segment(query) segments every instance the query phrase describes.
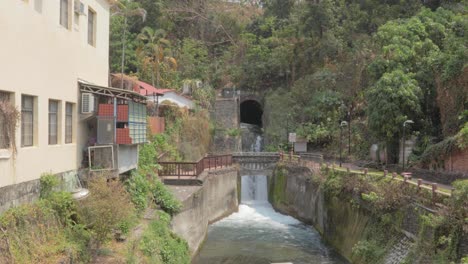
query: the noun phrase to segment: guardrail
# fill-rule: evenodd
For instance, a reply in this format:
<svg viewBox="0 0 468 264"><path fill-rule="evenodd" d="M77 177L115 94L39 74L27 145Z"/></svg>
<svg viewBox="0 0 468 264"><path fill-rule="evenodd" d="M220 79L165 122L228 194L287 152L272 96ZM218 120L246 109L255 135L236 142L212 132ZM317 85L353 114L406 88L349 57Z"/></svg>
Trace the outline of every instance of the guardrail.
<svg viewBox="0 0 468 264"><path fill-rule="evenodd" d="M203 158L196 162L158 162L161 167L157 174L161 177L177 177L179 180L182 177L198 178L205 170L210 170L230 166L232 165L232 155L219 155L215 156L208 156Z"/></svg>
<svg viewBox="0 0 468 264"><path fill-rule="evenodd" d="M405 184L408 184L415 187L419 190L424 190L432 193L433 198L439 195L450 197L453 189L449 190L442 190L441 186L437 183L424 183L422 179L419 179L415 182L411 180L412 178L410 173L402 173L402 175L398 175L396 172L390 173L386 170L382 173L370 172L366 167L362 171L352 170L348 168L344 168L336 167L333 163L331 166L327 163L325 168L334 170L356 174L364 175L364 176L368 175L377 176L385 178L390 178L395 181L399 181Z"/></svg>

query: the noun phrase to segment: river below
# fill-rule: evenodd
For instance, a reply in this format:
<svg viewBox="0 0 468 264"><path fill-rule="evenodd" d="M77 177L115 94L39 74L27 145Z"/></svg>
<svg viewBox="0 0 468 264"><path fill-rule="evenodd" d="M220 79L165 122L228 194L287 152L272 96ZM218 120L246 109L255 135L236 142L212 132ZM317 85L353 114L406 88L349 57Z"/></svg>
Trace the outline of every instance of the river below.
<svg viewBox="0 0 468 264"><path fill-rule="evenodd" d="M242 176L242 201L238 212L214 224L209 227L208 236L198 256L192 262L196 264L259 264L282 263L307 264L312 263L332 263L343 264L348 262L330 248L324 244L318 232L310 226L304 224L292 217L278 213L273 209L267 198L267 181L266 176Z"/></svg>

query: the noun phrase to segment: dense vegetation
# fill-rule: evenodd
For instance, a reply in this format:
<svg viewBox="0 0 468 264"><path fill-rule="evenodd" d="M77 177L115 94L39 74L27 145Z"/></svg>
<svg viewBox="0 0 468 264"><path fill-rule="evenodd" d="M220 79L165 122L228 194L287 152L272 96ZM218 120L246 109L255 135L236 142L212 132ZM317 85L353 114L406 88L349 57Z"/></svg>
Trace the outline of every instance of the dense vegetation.
<svg viewBox="0 0 468 264"><path fill-rule="evenodd" d="M190 262L189 250L186 242L171 231L169 222L172 216L180 212L181 204L164 185L154 172L158 166L155 162L159 150L177 153L167 142L164 134L154 138L140 149L139 169L132 172L131 176L123 181L107 179L106 173L90 178L87 184L90 191L89 197L79 201L73 200L70 193L61 191L61 183L55 175L43 175L40 180L40 201L33 203L10 209L0 216L0 263L87 263L91 262L120 263L168 263L181 264ZM141 219L147 208L154 208L156 214L148 225ZM141 235L134 235L130 231L139 224L143 230ZM127 249L114 239L123 240L127 238Z"/></svg>
<svg viewBox="0 0 468 264"><path fill-rule="evenodd" d="M419 139L415 160L431 145L456 134L467 121L466 38L467 25L465 0L420 1L334 0L304 1L280 0L246 1L234 4L219 0L198 1L160 0L122 0L125 11L111 17L111 70L117 72L121 70L122 38L125 30L126 55L124 72L161 86L180 89L184 83L201 79L206 86L196 90L195 99L206 104L213 87L219 88L236 86L241 89L255 91L265 96L265 132L268 145L273 149L286 142L286 131L295 131L318 147L336 151L341 120L351 121L352 153L357 158L366 157L370 143L380 143L387 148L390 162L395 162L403 122L408 119L416 121L407 131ZM143 20L138 8L146 10L146 16Z"/></svg>

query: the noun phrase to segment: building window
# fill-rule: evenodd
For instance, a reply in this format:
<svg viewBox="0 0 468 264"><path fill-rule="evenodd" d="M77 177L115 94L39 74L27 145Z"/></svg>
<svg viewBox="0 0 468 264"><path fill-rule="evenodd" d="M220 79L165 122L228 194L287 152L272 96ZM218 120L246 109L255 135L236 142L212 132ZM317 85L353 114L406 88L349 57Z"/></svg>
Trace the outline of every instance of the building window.
<svg viewBox="0 0 468 264"><path fill-rule="evenodd" d="M65 143L72 143L73 141L73 104L71 103L66 103L65 124Z"/></svg>
<svg viewBox="0 0 468 264"><path fill-rule="evenodd" d="M8 137L7 125L5 119L4 112L3 113L0 109L0 149L6 149L10 147L10 141ZM6 107L10 101L10 93L6 92L0 91L0 104L4 104L4 107Z"/></svg>
<svg viewBox="0 0 468 264"><path fill-rule="evenodd" d="M69 0L60 0L60 24L64 27L68 29L69 29Z"/></svg>
<svg viewBox="0 0 468 264"><path fill-rule="evenodd" d="M54 145L58 144L58 112L59 108L58 105L59 105L58 101L50 100L49 103L49 134L48 132L49 138L49 145Z"/></svg>
<svg viewBox="0 0 468 264"><path fill-rule="evenodd" d="M24 147L33 146L34 142L34 97L32 96L22 95L21 119L21 146Z"/></svg>
<svg viewBox="0 0 468 264"><path fill-rule="evenodd" d="M42 2L44 1L40 0L35 0L34 3L34 9L37 11L35 12L42 13L42 8L43 4Z"/></svg>
<svg viewBox="0 0 468 264"><path fill-rule="evenodd" d="M94 46L95 46L96 42L96 14L92 9L88 9L88 44Z"/></svg>

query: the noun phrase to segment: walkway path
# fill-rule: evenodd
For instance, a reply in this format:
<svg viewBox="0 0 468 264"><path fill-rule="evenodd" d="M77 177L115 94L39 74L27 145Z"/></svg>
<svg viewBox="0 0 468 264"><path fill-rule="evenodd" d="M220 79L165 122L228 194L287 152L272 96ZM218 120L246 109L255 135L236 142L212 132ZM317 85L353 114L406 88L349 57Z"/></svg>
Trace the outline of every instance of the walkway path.
<svg viewBox="0 0 468 264"><path fill-rule="evenodd" d="M353 172L361 173L363 172L365 168L364 168L352 163L342 163L342 168L343 171L348 168ZM449 185L437 183L437 187L439 191L447 195L451 195L451 193L453 189L453 187ZM384 175L384 172L379 170L373 169L368 169L368 171L369 175L382 176ZM432 186L432 184L437 182L428 181L422 179L422 183L423 185ZM412 178L408 180L408 181L415 185L419 184L418 183L418 178ZM404 177L402 175L398 174L396 179L402 181L404 181ZM391 177L393 173L389 171L387 177ZM336 169L340 169L338 165L336 163ZM328 162L332 164L334 161L330 162Z"/></svg>

